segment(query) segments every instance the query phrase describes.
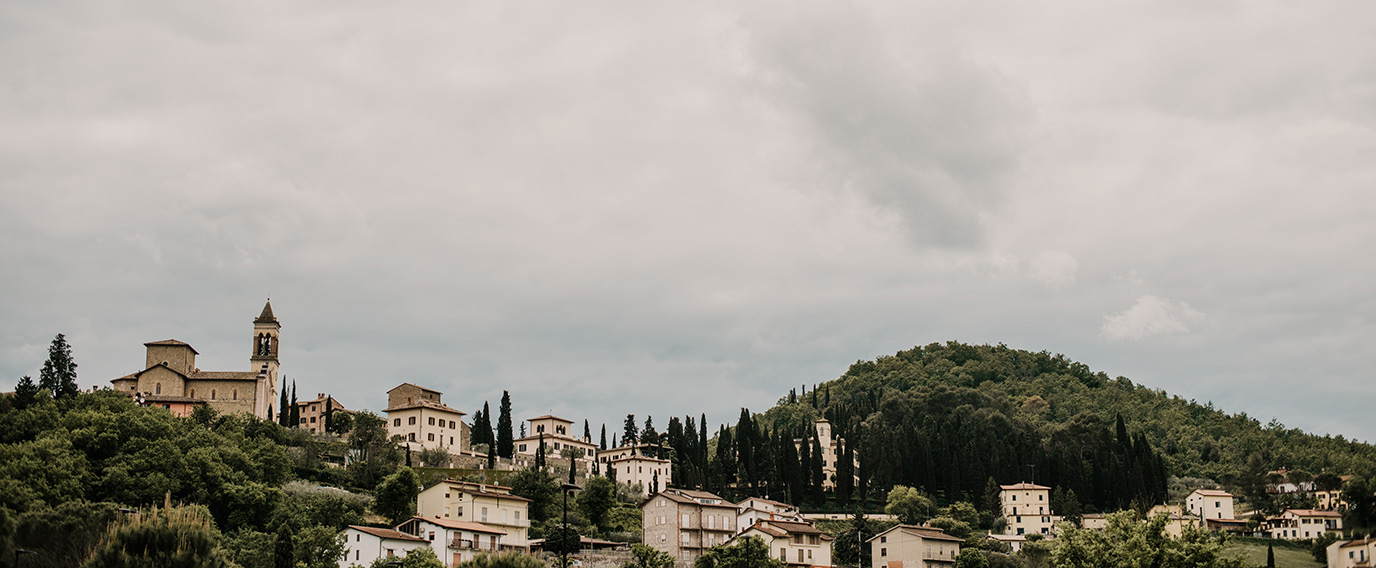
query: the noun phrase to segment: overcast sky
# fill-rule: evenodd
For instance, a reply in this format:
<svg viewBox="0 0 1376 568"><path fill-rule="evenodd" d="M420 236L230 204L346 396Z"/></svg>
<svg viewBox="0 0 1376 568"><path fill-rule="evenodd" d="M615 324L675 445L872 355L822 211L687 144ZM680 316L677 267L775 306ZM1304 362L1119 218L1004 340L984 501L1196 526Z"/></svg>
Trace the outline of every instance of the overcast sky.
<svg viewBox="0 0 1376 568"><path fill-rule="evenodd" d="M269 296L282 325L282 370L304 399L328 390L351 408L382 409L386 390L404 380L444 391L444 402L470 413L510 389L519 419L549 412L619 433L621 417L707 415L711 424L734 420L741 406L762 412L794 386L834 379L855 361L947 339L1061 353L1108 374L1290 427L1375 441L1376 295L1376 5L1369 2L964 2L952 4L804 2L297 3L53 2L0 2L0 389L39 371L54 334L68 334L85 388L143 368L145 342L175 337L196 346L204 370L249 370L252 322Z"/></svg>

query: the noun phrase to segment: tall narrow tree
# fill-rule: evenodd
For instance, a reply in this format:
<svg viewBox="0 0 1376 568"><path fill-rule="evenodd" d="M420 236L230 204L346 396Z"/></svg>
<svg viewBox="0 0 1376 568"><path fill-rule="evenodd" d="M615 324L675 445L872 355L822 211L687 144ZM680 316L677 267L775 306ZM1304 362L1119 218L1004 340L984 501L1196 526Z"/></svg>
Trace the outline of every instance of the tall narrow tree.
<svg viewBox="0 0 1376 568"><path fill-rule="evenodd" d="M15 404L16 408L21 409L25 408L35 403L40 389L30 376L25 375L18 382L15 389Z"/></svg>
<svg viewBox="0 0 1376 568"><path fill-rule="evenodd" d="M608 449L606 432L606 426L604 422L601 428L600 448L603 452Z"/></svg>
<svg viewBox="0 0 1376 568"><path fill-rule="evenodd" d="M334 411L333 406L333 397L328 395L326 397L324 419L322 432L328 432L332 431L331 426L332 416Z"/></svg>
<svg viewBox="0 0 1376 568"><path fill-rule="evenodd" d="M505 458L513 458L514 443L511 401L509 393L504 391L500 404L497 428L497 438L496 443L499 456Z"/></svg>
<svg viewBox="0 0 1376 568"><path fill-rule="evenodd" d="M39 388L48 388L55 398L62 399L68 399L75 398L79 391L76 381L76 369L78 365L73 360L70 346L66 341L64 335L59 332L50 344L48 356L40 372Z"/></svg>
<svg viewBox="0 0 1376 568"><path fill-rule="evenodd" d="M297 398L296 385L293 380L292 384L290 404L290 427L294 428L299 427L300 419Z"/></svg>
<svg viewBox="0 0 1376 568"><path fill-rule="evenodd" d="M280 394L280 402L277 422L284 427L289 427L290 413L289 407L288 390L286 389L284 384Z"/></svg>
<svg viewBox="0 0 1376 568"><path fill-rule="evenodd" d="M584 442L591 443L592 439L589 422L585 417L584 432Z"/></svg>
<svg viewBox="0 0 1376 568"><path fill-rule="evenodd" d="M737 460L737 471L738 487L742 489L749 488L753 490L755 486L756 476L754 454L754 442L753 438L754 430L753 422L748 409L742 408L735 431L735 437Z"/></svg>

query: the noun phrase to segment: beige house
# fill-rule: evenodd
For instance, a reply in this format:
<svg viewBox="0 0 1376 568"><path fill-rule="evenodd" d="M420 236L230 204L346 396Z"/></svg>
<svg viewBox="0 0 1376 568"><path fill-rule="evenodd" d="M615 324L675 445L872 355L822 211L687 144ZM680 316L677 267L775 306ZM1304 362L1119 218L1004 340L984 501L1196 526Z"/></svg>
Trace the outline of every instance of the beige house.
<svg viewBox="0 0 1376 568"><path fill-rule="evenodd" d="M736 532L736 506L713 493L671 488L654 495L642 503L642 542L673 557L680 563L691 563L710 547L726 543Z"/></svg>
<svg viewBox="0 0 1376 568"><path fill-rule="evenodd" d="M1028 534L1038 534L1049 535L1059 518L1055 517L1049 504L1050 487L1037 485L1030 483L1021 483L1012 485L1002 485L1000 495L1002 514L1008 523L1005 533L1017 535Z"/></svg>
<svg viewBox="0 0 1376 568"><path fill-rule="evenodd" d="M1279 516L1267 519L1267 532L1270 538L1293 540L1306 540L1316 538L1330 532L1342 532L1342 513L1336 511L1305 509L1288 509Z"/></svg>
<svg viewBox="0 0 1376 568"><path fill-rule="evenodd" d="M388 391L388 408L384 410L387 416L389 436L400 436L406 447L411 450L442 448L454 454L467 452L469 439L469 426L461 420L465 413L442 404L440 392L408 383L404 383Z"/></svg>
<svg viewBox="0 0 1376 568"><path fill-rule="evenodd" d="M1348 504L1343 498L1341 489L1335 490L1317 490L1313 492L1317 509L1330 510L1344 511L1348 508Z"/></svg>
<svg viewBox="0 0 1376 568"><path fill-rule="evenodd" d="M1339 540L1329 545L1326 549L1327 568L1370 568L1373 564L1373 557L1376 557L1376 538L1352 540Z"/></svg>
<svg viewBox="0 0 1376 568"><path fill-rule="evenodd" d="M867 540L871 547L872 568L920 568L933 567L948 568L953 567L960 551L960 546L963 540L946 534L940 529L899 524Z"/></svg>
<svg viewBox="0 0 1376 568"><path fill-rule="evenodd" d="M514 451L519 456L534 457L539 450L541 442L545 444L547 456L560 457L566 449L574 449L582 452L582 456L575 460L580 470L590 473L598 455L598 446L591 441L572 435L573 421L549 415L528 419L530 435L514 440Z"/></svg>
<svg viewBox="0 0 1376 568"><path fill-rule="evenodd" d="M530 500L510 493L510 488L499 486L465 482L449 479L440 482L421 491L417 498L417 516L429 520L448 520L480 523L486 527L502 531L506 536L499 538L498 547L503 550L514 549L529 550L528 530L530 525L528 508Z"/></svg>
<svg viewBox="0 0 1376 568"><path fill-rule="evenodd" d="M313 400L297 402L297 406L299 417L298 427L313 432L324 432L327 406L334 411L347 411L341 402L324 393L318 393L317 398Z"/></svg>
<svg viewBox="0 0 1376 568"><path fill-rule="evenodd" d="M738 539L751 537L760 538L766 545L771 555L792 567L814 568L831 567L831 544L834 539L807 522L764 520L752 524L727 543L734 542Z"/></svg>
<svg viewBox="0 0 1376 568"><path fill-rule="evenodd" d="M1160 515L1166 515L1166 522L1163 529L1166 535L1172 538L1180 538L1184 533L1185 527L1200 527L1200 522L1197 518L1183 514L1181 507L1172 505L1156 505L1147 513L1147 517L1141 522L1146 522ZM1107 516L1103 514L1083 514L1080 526L1087 529L1104 530L1108 527Z"/></svg>
<svg viewBox="0 0 1376 568"><path fill-rule="evenodd" d="M248 371L203 371L196 366L197 351L189 344L173 339L146 343L145 370L111 380L112 388L136 398L141 404L171 408L175 405L186 410L202 402L223 413L244 413L271 420L278 393L277 386L280 325L268 302L254 323L253 348Z"/></svg>
<svg viewBox="0 0 1376 568"><path fill-rule="evenodd" d="M749 527L761 521L783 521L806 522L800 514L797 507L784 503L757 497L750 497L736 504L737 510L737 527Z"/></svg>
<svg viewBox="0 0 1376 568"><path fill-rule="evenodd" d="M672 485L672 469L670 460L651 457L646 453L654 454L661 450L660 446L635 445L615 448L596 453L601 475L614 478L617 483L624 483L643 488L646 495L652 495Z"/></svg>
<svg viewBox="0 0 1376 568"><path fill-rule="evenodd" d="M426 540L436 555L447 568L456 566L463 562L471 561L480 553L501 551L502 540L506 535L506 531L477 522L438 518L413 517L397 526L397 531L415 536Z"/></svg>
<svg viewBox="0 0 1376 568"><path fill-rule="evenodd" d="M1186 499L1186 506L1188 514L1197 518L1205 520L1234 520L1233 496L1225 491L1213 489L1197 489L1188 495Z"/></svg>

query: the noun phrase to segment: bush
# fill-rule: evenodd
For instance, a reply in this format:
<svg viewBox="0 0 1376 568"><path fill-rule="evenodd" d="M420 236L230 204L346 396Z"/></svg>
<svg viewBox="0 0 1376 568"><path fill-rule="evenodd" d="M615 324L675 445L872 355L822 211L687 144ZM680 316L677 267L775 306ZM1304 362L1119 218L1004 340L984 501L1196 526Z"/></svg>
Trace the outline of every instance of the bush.
<svg viewBox="0 0 1376 568"><path fill-rule="evenodd" d="M232 565L217 546L218 536L212 525L211 517L204 508L191 506L171 506L169 498L161 510L155 508L128 515L115 522L84 568L228 568Z"/></svg>
<svg viewBox="0 0 1376 568"><path fill-rule="evenodd" d="M475 559L459 564L457 568L546 568L545 563L532 556L516 552L509 552L500 554L493 554L487 553L478 555Z"/></svg>

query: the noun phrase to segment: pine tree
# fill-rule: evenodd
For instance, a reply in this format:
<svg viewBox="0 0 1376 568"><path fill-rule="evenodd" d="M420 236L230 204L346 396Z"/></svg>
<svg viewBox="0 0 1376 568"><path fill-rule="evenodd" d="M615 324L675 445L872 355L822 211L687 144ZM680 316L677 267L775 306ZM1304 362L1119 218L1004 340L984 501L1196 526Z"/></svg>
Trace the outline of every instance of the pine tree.
<svg viewBox="0 0 1376 568"><path fill-rule="evenodd" d="M638 440L638 430L636 424L634 414L628 414L623 424L623 433L621 439L622 444L630 446L634 446ZM633 447L632 454L636 453Z"/></svg>
<svg viewBox="0 0 1376 568"><path fill-rule="evenodd" d="M21 378L18 382L15 389L15 404L16 408L21 409L26 408L36 402L40 389L35 383L31 377L26 375Z"/></svg>
<svg viewBox="0 0 1376 568"><path fill-rule="evenodd" d="M511 401L509 393L504 391L500 404L497 428L497 438L496 443L499 456L505 458L512 458L514 453L514 443Z"/></svg>
<svg viewBox="0 0 1376 568"><path fill-rule="evenodd" d="M58 333L50 345L48 356L40 372L39 388L48 388L54 398L63 399L75 398L79 391L76 381L76 369L78 365L73 360L70 346L66 343L64 334Z"/></svg>

